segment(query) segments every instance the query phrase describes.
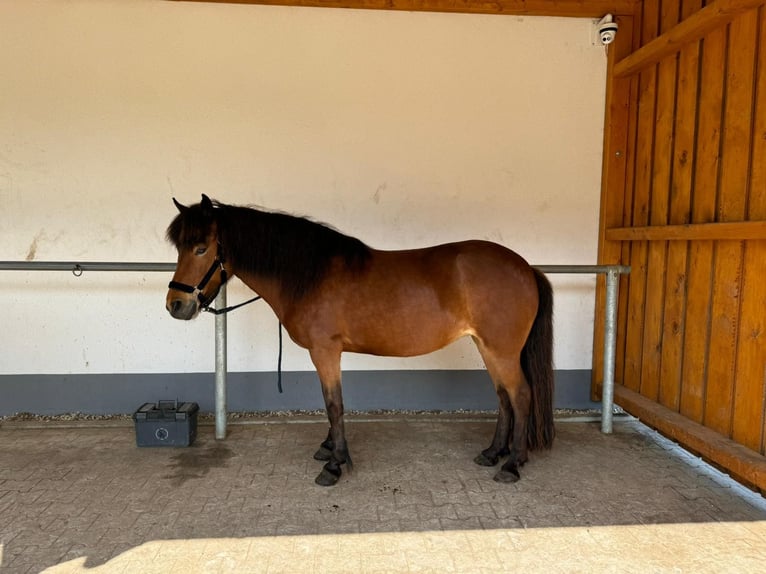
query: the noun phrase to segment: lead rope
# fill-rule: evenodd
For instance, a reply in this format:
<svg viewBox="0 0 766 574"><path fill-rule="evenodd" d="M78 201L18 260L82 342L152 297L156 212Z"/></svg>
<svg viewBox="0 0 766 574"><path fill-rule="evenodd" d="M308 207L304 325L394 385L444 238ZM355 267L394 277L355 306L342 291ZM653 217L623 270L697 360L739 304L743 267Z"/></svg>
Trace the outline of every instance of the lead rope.
<svg viewBox="0 0 766 574"><path fill-rule="evenodd" d="M221 309L217 309L206 306L204 306L202 310L216 315L224 314L234 310L248 304L256 301L262 298L261 296L257 296L242 303Z"/></svg>
<svg viewBox="0 0 766 574"><path fill-rule="evenodd" d="M282 380L282 353L283 349L282 324L280 320L279 325L278 337L279 343L277 373L277 380L278 390L280 394L283 393ZM222 309L216 309L209 307L204 307L203 311L218 315L224 314L256 301L262 298L261 296L257 296L236 305L226 307Z"/></svg>

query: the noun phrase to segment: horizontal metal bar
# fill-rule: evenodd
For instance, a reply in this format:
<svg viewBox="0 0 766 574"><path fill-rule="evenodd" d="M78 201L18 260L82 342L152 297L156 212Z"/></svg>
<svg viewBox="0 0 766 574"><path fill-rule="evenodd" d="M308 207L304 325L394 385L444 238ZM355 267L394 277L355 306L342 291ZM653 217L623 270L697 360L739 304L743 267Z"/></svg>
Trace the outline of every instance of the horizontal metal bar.
<svg viewBox="0 0 766 574"><path fill-rule="evenodd" d="M0 261L0 270L37 271L68 271L72 272L99 271L155 272L162 272L175 271L177 263L151 262L78 262L56 261Z"/></svg>
<svg viewBox="0 0 766 574"><path fill-rule="evenodd" d="M630 266L620 265L534 265L534 267L547 274L606 274L610 272L614 272L620 274L629 274L631 270Z"/></svg>
<svg viewBox="0 0 766 574"><path fill-rule="evenodd" d="M175 271L176 263L148 262L89 262L25 261L0 261L0 270L55 271L119 271L142 272L162 272ZM557 274L605 274L611 271L621 274L630 273L630 267L622 265L536 265L535 267L544 273Z"/></svg>

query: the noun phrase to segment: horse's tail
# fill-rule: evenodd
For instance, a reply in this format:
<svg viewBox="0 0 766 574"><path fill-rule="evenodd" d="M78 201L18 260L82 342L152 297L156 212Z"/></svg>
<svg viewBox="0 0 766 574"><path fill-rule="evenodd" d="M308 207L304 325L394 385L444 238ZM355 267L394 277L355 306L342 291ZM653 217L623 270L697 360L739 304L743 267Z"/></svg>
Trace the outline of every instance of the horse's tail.
<svg viewBox="0 0 766 574"><path fill-rule="evenodd" d="M521 366L531 390L532 397L528 425L528 447L532 450L551 447L555 434L553 415L553 294L551 285L545 274L533 267L539 295L539 304L532 328L521 354Z"/></svg>

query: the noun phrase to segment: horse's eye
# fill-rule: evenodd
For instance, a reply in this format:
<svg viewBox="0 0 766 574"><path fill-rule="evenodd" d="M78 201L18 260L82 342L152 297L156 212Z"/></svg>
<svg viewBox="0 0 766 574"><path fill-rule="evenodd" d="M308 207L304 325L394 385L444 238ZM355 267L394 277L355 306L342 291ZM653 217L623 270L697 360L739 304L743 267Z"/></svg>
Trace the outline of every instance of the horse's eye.
<svg viewBox="0 0 766 574"><path fill-rule="evenodd" d="M198 247L195 251L195 254L199 256L203 255L206 253L207 249L206 245L202 247Z"/></svg>

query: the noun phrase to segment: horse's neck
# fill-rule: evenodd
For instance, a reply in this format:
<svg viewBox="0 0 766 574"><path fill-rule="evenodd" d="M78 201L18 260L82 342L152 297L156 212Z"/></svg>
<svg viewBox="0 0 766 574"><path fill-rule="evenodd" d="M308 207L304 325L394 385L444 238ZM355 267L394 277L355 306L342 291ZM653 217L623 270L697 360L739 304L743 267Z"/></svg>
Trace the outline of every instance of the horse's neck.
<svg viewBox="0 0 766 574"><path fill-rule="evenodd" d="M265 300L274 311L278 318L282 320L286 310L283 301L280 284L277 280L270 278L265 278L256 274L240 273L235 271L234 274L246 285Z"/></svg>

